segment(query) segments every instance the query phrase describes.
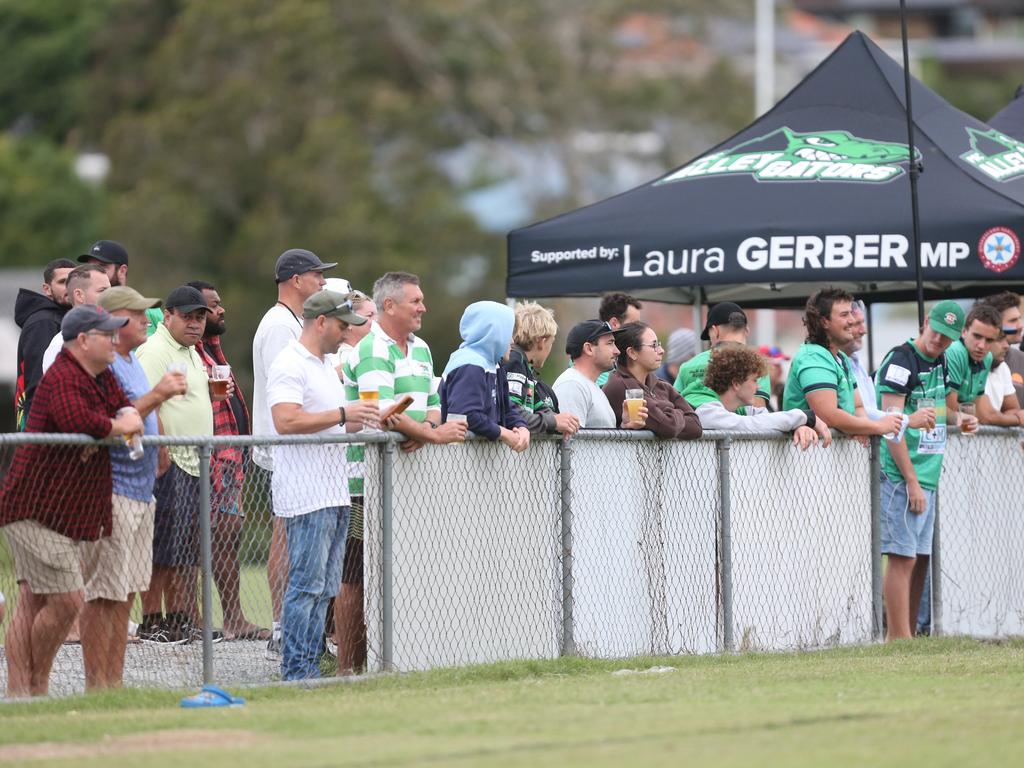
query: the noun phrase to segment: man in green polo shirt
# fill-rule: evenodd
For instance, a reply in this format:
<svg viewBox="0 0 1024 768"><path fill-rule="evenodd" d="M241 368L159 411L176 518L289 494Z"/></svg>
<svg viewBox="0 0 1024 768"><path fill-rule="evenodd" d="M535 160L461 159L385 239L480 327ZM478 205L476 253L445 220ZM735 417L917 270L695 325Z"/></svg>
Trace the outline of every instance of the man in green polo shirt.
<svg viewBox="0 0 1024 768"><path fill-rule="evenodd" d="M956 410L960 403L974 403L984 394L988 376L992 366L993 356L989 350L1001 335L1002 314L992 305L977 302L971 309L964 324L963 333L949 348L945 355L950 383L953 389L952 409Z"/></svg>
<svg viewBox="0 0 1024 768"><path fill-rule="evenodd" d="M902 417L895 414L887 415L875 421L866 415L858 394L854 375L849 360L840 348L852 339L857 320L853 311L853 297L840 288L824 288L811 295L806 304L804 322L808 336L792 360L784 395L783 410L810 409L831 427L850 435L873 435L898 434L904 425Z"/></svg>
<svg viewBox="0 0 1024 768"><path fill-rule="evenodd" d="M680 366L674 385L675 389L689 401L688 394L696 396L698 390L703 389L705 373L712 354L716 349L727 346L747 346L749 334L748 318L740 306L731 302L721 302L710 309L705 326L699 338L711 342L711 349L701 352ZM765 409L770 401L770 380L768 376L759 376L753 406ZM743 413L744 409L740 407L739 413Z"/></svg>
<svg viewBox="0 0 1024 768"><path fill-rule="evenodd" d="M881 552L889 557L883 589L887 617L887 639L910 638L915 627L931 554L935 511L935 499L946 443L947 423L956 424L955 394L946 363L952 343L959 338L964 325L964 314L957 302L940 301L931 309L926 326L918 337L890 350L877 371L876 380L880 408L887 411L898 409L909 418L903 441L883 441L881 459ZM920 407L923 399L930 401L933 407Z"/></svg>
<svg viewBox="0 0 1024 768"><path fill-rule="evenodd" d="M168 448L171 464L169 470L157 480L154 490L156 508L154 524L153 573L150 588L142 597L143 614L153 619L161 613L161 603L166 603L167 611L163 627L170 638L186 641L191 638L193 626L190 621L197 615L194 570L198 565L198 521L200 458L196 446L173 446ZM174 366L186 375L187 394L168 399L160 405L158 413L163 434L182 436L213 436L213 413L208 373L194 346L202 339L209 310L205 299L199 290L190 286L181 286L171 291L164 303L165 320L137 351L137 356L152 387ZM229 398L233 388L228 393L217 400Z"/></svg>

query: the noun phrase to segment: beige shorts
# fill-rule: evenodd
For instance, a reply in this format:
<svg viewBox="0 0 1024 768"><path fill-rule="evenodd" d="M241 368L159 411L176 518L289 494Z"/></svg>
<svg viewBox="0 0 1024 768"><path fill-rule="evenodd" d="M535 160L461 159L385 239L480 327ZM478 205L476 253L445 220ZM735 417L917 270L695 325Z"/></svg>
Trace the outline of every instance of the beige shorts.
<svg viewBox="0 0 1024 768"><path fill-rule="evenodd" d="M2 527L15 561L15 575L18 583L27 583L32 592L40 595L76 592L84 587L78 546L75 541L32 520L21 520Z"/></svg>
<svg viewBox="0 0 1024 768"><path fill-rule="evenodd" d="M81 542L80 547L83 571L85 575L85 600L105 599L118 602L125 601L132 593L148 590L151 577L155 502L143 502L115 494L112 497L112 531L110 535L93 542Z"/></svg>

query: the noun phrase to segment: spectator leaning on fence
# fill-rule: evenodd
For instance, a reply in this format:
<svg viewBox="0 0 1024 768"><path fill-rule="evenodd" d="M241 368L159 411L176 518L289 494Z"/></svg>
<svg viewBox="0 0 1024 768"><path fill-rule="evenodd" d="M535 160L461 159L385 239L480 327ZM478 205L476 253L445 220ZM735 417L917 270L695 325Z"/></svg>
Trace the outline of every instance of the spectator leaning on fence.
<svg viewBox="0 0 1024 768"><path fill-rule="evenodd" d="M93 244L87 253L79 256L77 261L87 264L94 264L103 268L112 286L128 286L128 266L129 262L127 250L119 242L108 240L100 240ZM152 308L146 311L148 322L147 335L152 335L163 321L163 312L158 308Z"/></svg>
<svg viewBox="0 0 1024 768"><path fill-rule="evenodd" d="M675 382L681 365L693 358L698 353L699 342L695 332L687 328L678 328L669 335L662 364L656 373L659 378L671 385Z"/></svg>
<svg viewBox="0 0 1024 768"><path fill-rule="evenodd" d="M349 513L348 472L345 445L281 445L275 449L273 479L274 513L285 521L288 552L288 576L282 614L282 678L292 680L320 677L319 666L328 601L339 592ZM326 355L337 353L347 326L367 323L366 319L353 311L352 294L344 295L325 290L313 295L303 303L303 330L298 340L290 341L270 366L266 390L275 432L281 435L338 435L364 425L377 426L379 413L376 404L367 401L345 404L344 389Z"/></svg>
<svg viewBox="0 0 1024 768"><path fill-rule="evenodd" d="M880 435L899 432L904 422L899 414L888 414L874 422L864 413L849 360L840 348L851 341L857 321L852 308L853 297L841 289L827 288L814 292L807 301L804 320L808 336L792 360L785 390L783 410L811 409L831 427L852 435Z"/></svg>
<svg viewBox="0 0 1024 768"><path fill-rule="evenodd" d="M263 316L254 335L252 346L253 374L253 422L252 431L254 436L274 434L270 411L266 403L266 385L269 369L276 356L293 340L299 337L303 326L301 316L304 301L325 286L324 272L338 265L322 262L316 254L303 249L289 249L279 256L275 265L275 279L277 287L277 302ZM286 550L283 521L275 516L272 525L272 533L267 565L267 575L272 607L272 636L267 645L267 658L275 660L280 659L280 624L281 606L287 571ZM253 462L259 468L253 474L264 473L265 488L271 486L269 475L273 469L273 449L265 446L254 446L252 453Z"/></svg>
<svg viewBox="0 0 1024 768"><path fill-rule="evenodd" d="M464 417L471 432L492 441L499 440L516 452L525 451L529 447L530 433L520 412L509 399L507 376L500 363L511 345L515 318L511 307L491 301L480 301L467 306L460 321L460 335L464 341L451 356L443 372L440 393L442 420L447 421L450 415L458 414Z"/></svg>
<svg viewBox="0 0 1024 768"><path fill-rule="evenodd" d="M89 264L77 267L69 273L67 281L67 292L72 307L87 304L97 304L100 294L111 286L104 271L98 266ZM64 341L59 330L52 338L44 353L42 361L42 368L44 373L52 365L58 354L62 350Z"/></svg>
<svg viewBox="0 0 1024 768"><path fill-rule="evenodd" d="M617 422L616 415L603 392L596 383L601 373L608 372L614 367L619 351L614 340L614 330L607 321L589 320L575 325L568 333L565 350L572 362L571 366L561 373L552 386L561 411L577 415L581 428L598 429L614 429ZM639 417L646 417L645 409L641 409ZM642 424L631 428L643 428Z"/></svg>
<svg viewBox="0 0 1024 768"><path fill-rule="evenodd" d="M617 426L640 421L631 419L627 394L631 390L641 390L643 403L641 407L646 413L642 426L662 438L697 439L702 435L701 423L690 404L670 385L657 377L655 373L661 365L663 349L654 330L645 323L636 322L620 327L614 336L619 353L617 365L602 389L616 417Z"/></svg>
<svg viewBox="0 0 1024 768"><path fill-rule="evenodd" d="M627 324L639 321L642 304L636 297L623 293L612 293L604 296L599 304L598 319L607 323L614 331ZM599 375L596 383L598 387L603 387L612 371L608 369Z"/></svg>
<svg viewBox="0 0 1024 768"><path fill-rule="evenodd" d="M8 696L46 695L52 661L81 608L84 583L78 542L97 540L112 533L112 492L111 465L108 449L91 446L28 445L17 447L0 496L0 520L13 556L20 596L5 639ZM82 305L68 312L61 323L65 346L38 386L26 431L37 433L80 433L96 438L115 437L142 431L143 422L108 367L114 359L117 332L128 320L114 317L95 305Z"/></svg>
<svg viewBox="0 0 1024 768"><path fill-rule="evenodd" d="M881 513L881 551L890 557L883 584L888 639L909 638L916 626L932 545L935 509L935 493L938 486L947 436L947 423L956 424L954 396L946 365L949 348L964 327L964 312L957 303L949 300L939 302L931 309L926 326L918 337L890 350L875 374L881 409L900 409L910 421L901 441L882 440ZM922 406L922 399L930 400L934 407Z"/></svg>
<svg viewBox="0 0 1024 768"><path fill-rule="evenodd" d="M1001 333L1002 314L992 306L982 303L976 303L967 314L961 337L951 345L945 354L948 379L953 390L952 407L956 411L962 403L974 403L979 416L983 414L991 415L988 399L983 397L993 357L989 349Z"/></svg>
<svg viewBox="0 0 1024 768"><path fill-rule="evenodd" d="M793 443L803 449L818 442L819 438L824 446L831 444L831 434L827 424L809 409L796 409L774 412L753 405L758 386L758 379L764 375L768 363L760 353L747 347L733 346L720 349L709 360L703 385L692 389L687 401L694 407L704 429L763 433L793 431Z"/></svg>
<svg viewBox="0 0 1024 768"><path fill-rule="evenodd" d="M350 514L341 579L341 586L334 603L334 625L339 674L357 672L365 667L367 658L366 629L363 604L364 592L364 518L363 514L365 446L361 444L349 444L346 449L348 468L350 503ZM377 314L376 306L371 298L358 291L350 291L353 295L354 311L368 321L362 325L349 325L344 334L337 358L345 361L369 331ZM337 364L330 360L342 381L344 361Z"/></svg>
<svg viewBox="0 0 1024 768"><path fill-rule="evenodd" d="M81 549L83 567L90 575L85 584L85 604L81 616L81 636L87 688L119 687L122 681L129 615L135 593L147 590L151 579L155 504L153 493L157 473L158 449L147 446L141 458L132 459L126 445L110 448L113 482L111 534L94 542L82 542ZM146 341L148 324L146 311L161 304L159 299L146 298L128 286L117 286L100 294L99 305L113 316L128 320L119 330L111 369L123 390L143 419L144 435L158 435L159 431L156 409L169 398L186 393L186 380L182 373L167 372L151 389L144 370L132 350Z"/></svg>
<svg viewBox="0 0 1024 768"><path fill-rule="evenodd" d="M557 325L551 310L533 302L516 303L512 346L505 367L510 398L522 411L527 427L532 434L551 433L574 434L579 428L579 419L571 413L560 413L557 398L552 388L540 379L537 372L545 363L551 351L557 332Z"/></svg>
<svg viewBox="0 0 1024 768"><path fill-rule="evenodd" d="M1019 296L1011 292L1005 292L985 298L982 302L996 309L1001 315L1001 326L999 336L991 348L993 359L992 368L986 382L985 391L987 402L984 408L978 407L978 415L980 423L1006 426L1017 426L1024 425L1024 413L1018 400L1011 370L1006 361L1012 348L1010 344L1019 343L1021 335L1021 313L1019 307Z"/></svg>
<svg viewBox="0 0 1024 768"><path fill-rule="evenodd" d="M879 408L877 402L877 394L868 367L861 363L860 356L864 344L863 340L867 333L867 308L861 300L855 300L852 304L854 324L851 330L851 338L839 346L840 351L846 354L856 383L859 396L867 416L873 420L877 420L885 415L885 411Z"/></svg>
<svg viewBox="0 0 1024 768"><path fill-rule="evenodd" d="M676 390L685 398L689 389L703 386L704 376L708 362L715 350L728 345L746 346L749 335L749 325L747 315L737 304L730 302L722 302L711 308L700 338L711 342L711 349L701 352L681 366L674 384ZM770 380L766 374L758 380L758 388L755 398L755 406L766 407L770 404Z"/></svg>
<svg viewBox="0 0 1024 768"><path fill-rule="evenodd" d="M1020 308L1020 298L1016 293L1006 292L986 299L986 303L992 303L1003 312L1003 326L1009 343L1009 347L1005 361L1008 367L1011 379L1018 401L1019 407L1024 409L1024 351L1022 351L1022 332L1024 332ZM1017 305L1012 305L1012 301L1017 301Z"/></svg>
<svg viewBox="0 0 1024 768"><path fill-rule="evenodd" d="M248 450L240 447L221 447L213 449L210 470L211 494L211 536L213 579L218 591L223 614L225 638L229 640L260 640L265 642L271 640L271 630L257 626L245 617L240 600L240 568L239 555L246 512L243 507L242 489L248 464ZM218 291L213 284L196 279L186 284L200 292L210 312L201 341L196 344L196 350L207 370L213 372L216 366L228 366L228 378L232 386L230 398L212 401L214 436L250 435L250 416L245 399L223 350L221 338L227 330L226 311Z"/></svg>
<svg viewBox="0 0 1024 768"><path fill-rule="evenodd" d="M19 288L14 309L14 320L21 330L18 342L15 393L15 414L16 426L19 431L24 430L31 399L43 373L42 358L48 344L60 330L60 322L70 305L66 287L67 279L75 264L67 259L57 259L48 263L43 270L42 294Z"/></svg>
<svg viewBox="0 0 1024 768"><path fill-rule="evenodd" d="M154 489L156 501L153 553L153 573L150 588L142 597L143 620L139 630L140 638L161 642L190 640L197 634L196 571L199 565L200 456L198 446L169 446L170 467L158 480ZM159 416L164 433L168 435L198 437L213 436L212 399L208 372L195 348L203 335L209 312L206 301L197 289L185 285L172 289L164 303L165 320L136 353L151 386L155 386L169 370L182 370L186 376L187 389L184 395L165 400L159 407Z"/></svg>
<svg viewBox="0 0 1024 768"><path fill-rule="evenodd" d="M415 334L420 329L426 308L418 276L403 272L388 272L374 283L373 298L379 313L369 332L356 346L343 368L347 402L354 403L375 393L381 409L387 409L405 394L414 399L404 413L389 420L386 427L407 436L402 448L407 452L416 450L426 443L443 444L464 441L467 427L464 422L441 423L440 399L429 345Z"/></svg>

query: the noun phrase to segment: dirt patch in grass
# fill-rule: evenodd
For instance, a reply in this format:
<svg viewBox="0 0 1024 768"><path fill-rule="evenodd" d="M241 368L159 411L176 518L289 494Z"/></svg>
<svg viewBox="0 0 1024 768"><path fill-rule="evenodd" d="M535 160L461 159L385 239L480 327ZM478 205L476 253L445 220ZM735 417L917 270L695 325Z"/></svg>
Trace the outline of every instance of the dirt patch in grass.
<svg viewBox="0 0 1024 768"><path fill-rule="evenodd" d="M73 759L107 755L141 754L168 751L178 752L213 748L234 749L255 745L266 738L254 732L238 730L210 730L186 729L170 731L159 731L119 736L108 736L97 742L69 744L46 742L31 744L0 746L0 764L36 760Z"/></svg>

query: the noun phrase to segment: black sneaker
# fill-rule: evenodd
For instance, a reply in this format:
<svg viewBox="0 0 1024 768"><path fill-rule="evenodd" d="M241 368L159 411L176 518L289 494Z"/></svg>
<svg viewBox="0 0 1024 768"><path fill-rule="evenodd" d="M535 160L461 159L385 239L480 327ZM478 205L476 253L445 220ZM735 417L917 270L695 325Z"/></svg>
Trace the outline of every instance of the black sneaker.
<svg viewBox="0 0 1024 768"><path fill-rule="evenodd" d="M164 620L158 623L143 624L139 626L137 634L138 639L143 642L172 645L178 645L188 643L191 639L189 635L182 633L180 629L168 626Z"/></svg>

